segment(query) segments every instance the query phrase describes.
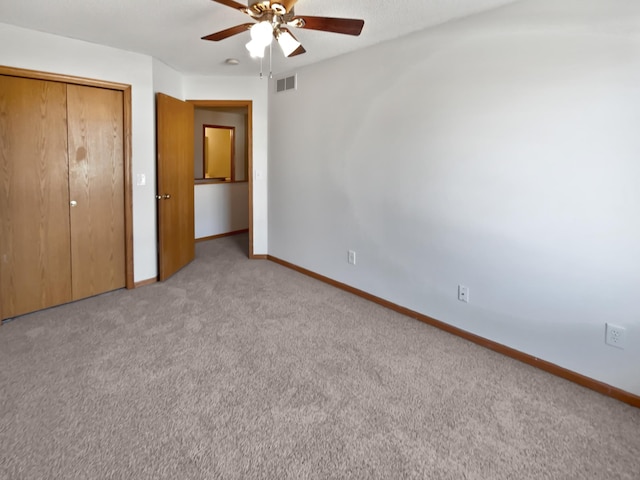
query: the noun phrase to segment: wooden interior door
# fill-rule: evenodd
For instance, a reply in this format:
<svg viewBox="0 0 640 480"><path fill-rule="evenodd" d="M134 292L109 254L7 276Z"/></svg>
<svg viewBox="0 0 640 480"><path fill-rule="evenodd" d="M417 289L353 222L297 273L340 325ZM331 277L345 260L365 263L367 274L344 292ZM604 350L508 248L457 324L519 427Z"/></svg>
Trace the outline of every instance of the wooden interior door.
<svg viewBox="0 0 640 480"><path fill-rule="evenodd" d="M158 217L159 257L159 280L165 280L194 259L195 253L194 204L194 108L192 104L161 94L157 94L157 193Z"/></svg>
<svg viewBox="0 0 640 480"><path fill-rule="evenodd" d="M67 139L66 86L62 83L5 76L0 76L0 308L1 318L9 318L69 301L71 297Z"/></svg>
<svg viewBox="0 0 640 480"><path fill-rule="evenodd" d="M123 95L121 91L70 84L67 88L69 179L72 297L76 300L124 287L126 278L125 269L124 169L123 116Z"/></svg>

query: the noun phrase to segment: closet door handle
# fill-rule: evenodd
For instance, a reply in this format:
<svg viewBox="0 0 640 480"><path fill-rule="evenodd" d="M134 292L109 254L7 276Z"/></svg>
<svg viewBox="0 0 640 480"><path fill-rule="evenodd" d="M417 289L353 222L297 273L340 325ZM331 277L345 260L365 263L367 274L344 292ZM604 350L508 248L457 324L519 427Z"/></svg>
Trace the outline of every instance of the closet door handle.
<svg viewBox="0 0 640 480"><path fill-rule="evenodd" d="M73 200L71 201L70 202L70 206L73 207L77 206L77 201Z"/></svg>
<svg viewBox="0 0 640 480"><path fill-rule="evenodd" d="M165 194L161 195L156 195L156 199L158 200L169 199L171 198L171 195L169 194Z"/></svg>

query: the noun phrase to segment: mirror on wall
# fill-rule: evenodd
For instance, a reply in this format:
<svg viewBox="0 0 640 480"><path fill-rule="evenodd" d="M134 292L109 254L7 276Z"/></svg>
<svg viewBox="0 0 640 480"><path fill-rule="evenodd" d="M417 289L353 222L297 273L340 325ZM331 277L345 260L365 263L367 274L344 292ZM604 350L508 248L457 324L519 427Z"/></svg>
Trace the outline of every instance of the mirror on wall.
<svg viewBox="0 0 640 480"><path fill-rule="evenodd" d="M248 130L247 126L248 112L246 107L195 107L194 171L196 183L243 182L248 181Z"/></svg>
<svg viewBox="0 0 640 480"><path fill-rule="evenodd" d="M234 176L235 162L234 147L235 127L229 126L208 125L204 124L203 129L203 178L224 181L234 181Z"/></svg>

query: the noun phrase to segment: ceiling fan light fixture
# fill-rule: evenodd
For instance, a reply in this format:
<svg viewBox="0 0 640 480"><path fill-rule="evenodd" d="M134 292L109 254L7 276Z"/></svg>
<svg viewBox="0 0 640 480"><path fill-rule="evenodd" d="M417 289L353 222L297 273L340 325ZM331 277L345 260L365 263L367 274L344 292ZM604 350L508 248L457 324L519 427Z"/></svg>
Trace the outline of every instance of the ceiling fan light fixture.
<svg viewBox="0 0 640 480"><path fill-rule="evenodd" d="M255 24L250 28L250 32L252 41L264 47L268 46L271 42L273 37L273 28L271 23L265 21L263 22L259 22Z"/></svg>
<svg viewBox="0 0 640 480"><path fill-rule="evenodd" d="M249 3L249 7L252 9L259 15L266 11L268 11L270 7L270 0L250 0ZM213 1L217 1L219 0L215 0Z"/></svg>
<svg viewBox="0 0 640 480"><path fill-rule="evenodd" d="M365 22L361 19L317 16L297 16L293 9L299 0L246 0L247 7L235 0L212 0L215 2L232 8L250 16L253 23L245 23L202 37L202 40L219 41L250 30L251 41L245 45L252 57L264 58L266 46L270 48L274 37L277 41L286 57L292 57L306 53L305 49L287 27L291 27L357 36L361 33Z"/></svg>
<svg viewBox="0 0 640 480"><path fill-rule="evenodd" d="M251 57L254 58L262 58L264 57L265 49L265 45L263 45L259 43L254 40L252 40L246 44L246 47L249 52Z"/></svg>
<svg viewBox="0 0 640 480"><path fill-rule="evenodd" d="M271 8L274 13L278 15L283 15L287 13L286 9L282 4L278 3L271 3Z"/></svg>
<svg viewBox="0 0 640 480"><path fill-rule="evenodd" d="M301 43L296 40L290 32L278 29L276 32L276 38L286 58L288 57L293 53L301 46Z"/></svg>

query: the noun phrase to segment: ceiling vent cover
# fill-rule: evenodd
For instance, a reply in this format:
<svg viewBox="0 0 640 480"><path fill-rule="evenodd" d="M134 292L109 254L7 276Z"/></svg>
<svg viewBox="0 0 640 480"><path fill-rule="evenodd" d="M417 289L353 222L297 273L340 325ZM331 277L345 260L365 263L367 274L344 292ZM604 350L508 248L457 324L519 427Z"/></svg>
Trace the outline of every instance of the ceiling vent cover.
<svg viewBox="0 0 640 480"><path fill-rule="evenodd" d="M295 73L294 75L276 80L276 92L278 93L283 92L289 90L293 90L297 89L297 76Z"/></svg>

